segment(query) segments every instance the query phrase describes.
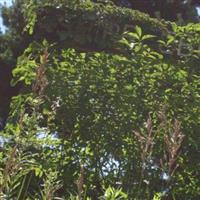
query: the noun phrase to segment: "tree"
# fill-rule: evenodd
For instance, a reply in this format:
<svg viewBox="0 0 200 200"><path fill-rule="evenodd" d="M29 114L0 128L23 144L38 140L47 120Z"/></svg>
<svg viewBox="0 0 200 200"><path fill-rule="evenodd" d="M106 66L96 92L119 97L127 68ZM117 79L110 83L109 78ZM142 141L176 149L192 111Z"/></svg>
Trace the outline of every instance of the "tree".
<svg viewBox="0 0 200 200"><path fill-rule="evenodd" d="M197 22L199 21L199 17L196 8L196 6L200 6L199 1L191 0L186 1L180 0L177 1L171 0L164 1L160 0L152 0L148 1L146 0L142 1L134 0L112 0L116 5L124 7L128 7L142 12L147 13L152 17L161 18L171 21L175 21L181 24L187 23L190 22ZM96 1L99 2L104 2L102 1Z"/></svg>
<svg viewBox="0 0 200 200"><path fill-rule="evenodd" d="M56 48L72 47L82 51L106 51L115 52L118 50L113 47L115 42L121 33L129 28L133 29L134 28L133 24L137 23L139 25L145 27L146 31L152 33L156 32L156 34L161 35L167 32L167 24L159 22L158 20L151 19L147 16L139 12L121 8L105 6L105 11L102 10L100 4L93 4L89 2L83 3L76 1L72 1L59 8L59 2L53 2L49 4L49 2L39 1L35 4L28 1L18 0L14 2L12 7L2 9L2 15L4 20L4 24L8 27L8 31L6 35L1 35L1 74L1 84L0 97L1 104L2 106L0 115L5 119L8 112L10 99L13 95L17 94L20 88L20 85L15 87L10 87L10 83L12 76L11 72L16 63L17 57L21 54L31 41L40 41L45 38L52 42L56 42L59 46ZM64 20L63 16L67 9L69 11L68 18L68 23ZM113 25L113 23L116 19L120 23ZM30 36L28 31L34 31ZM100 13L103 18L99 20L102 17L97 14ZM108 23L105 28L104 23ZM30 23L25 20L29 19ZM121 13L120 17L117 13ZM52 19L56 20L53 23ZM117 31L117 34L112 34ZM28 22L29 26L26 25Z"/></svg>
<svg viewBox="0 0 200 200"><path fill-rule="evenodd" d="M83 31L77 30L73 28L74 21L79 22L78 18L66 24L63 20L62 9L55 9L47 2L46 9L44 6L44 13L42 14L42 8L45 3L38 1L38 5L41 9L37 11L36 15L32 15L32 23L34 23L34 19L39 18L45 20L37 23L38 28L35 29L34 36L28 36L24 31L27 17L34 11L34 4L32 5L22 0L16 0L11 8L3 8L2 13L4 23L9 29L10 35L15 35L15 38L9 39L12 36L1 36L2 44L1 54L10 54L8 58L7 55L1 58L2 66L1 80L4 87L1 88L0 94L3 110L7 110L9 106L9 99L19 91L20 86L13 88L8 85L11 79L11 74L12 66L15 66L16 58L20 55L30 42L32 39L41 40L44 36L53 41L64 40L60 43L82 50L92 51L101 50L113 51L113 42L117 40L113 36L114 31L120 34L127 30L133 30L134 25L135 23L143 27L145 32L155 33L160 36L169 30L171 31L170 25L164 22L161 23L158 21L151 19L147 16L138 12L113 7L113 12L107 1L105 1L105 9L113 17L108 21L106 18L110 18L108 14L105 19L105 12L102 12L101 3L93 5L90 3L82 3L75 9L73 7L73 2L69 4L67 9L74 9L74 15L79 12L82 13L81 19L85 19L86 20L75 25L83 30L86 23L88 28ZM155 16L155 11L161 12L161 18L175 21L177 13L185 13L184 9L188 12L193 9L194 9L195 1L189 2L193 7L189 8L189 3L183 5L182 1L169 2L165 4L158 1L153 2L149 1L133 1L128 3L133 5L132 8L140 10L140 11L149 13L151 16ZM104 20L99 20L101 17L95 14L95 9L99 10ZM49 23L48 19L57 19L53 17L56 16L61 21L56 21L53 23ZM125 1L113 1L118 5L124 5ZM183 14L185 21L190 20L189 17ZM0 111L2 112L1 116L6 115L7 111ZM91 11L89 15L87 7L91 6ZM164 13L167 10L172 10L172 12L167 12L168 16ZM86 17L83 13L88 13L88 20ZM114 25L113 21L120 22ZM6 91L11 91L10 94L6 94ZM48 5L50 10L46 13ZM11 61L12 59L12 63L8 63L7 59ZM74 1L76 5L80 1ZM51 27L47 27L51 24L55 24ZM120 12L124 14L117 16ZM29 13L24 12L25 8ZM167 7L171 7L168 9L162 9ZM49 18L44 17L49 14ZM104 26L107 21L108 25ZM55 28L59 31L55 32ZM148 10L144 10L145 7ZM195 16L190 18L196 18ZM104 1L97 1L100 2L104 2ZM135 18L138 20L133 20Z"/></svg>
<svg viewBox="0 0 200 200"><path fill-rule="evenodd" d="M12 100L7 122L5 129L2 132L0 159L0 194L2 198L9 199L16 197L20 199L53 199L57 197L64 199L90 199L145 199L196 199L200 196L199 179L199 144L200 113L199 96L199 45L200 41L199 32L199 24L192 24L182 27L175 24L148 18L148 16L135 11L108 5L94 4L89 2L77 4L77 1L39 1L35 2L19 1L20 12L9 11L11 16L15 16L13 20L8 20L10 28L10 33L17 33L13 41L9 38L9 34L1 37L3 42L10 42L1 47L2 56L6 54L5 47L9 46L10 57L6 56L2 57L3 63L14 63L13 75L11 83L13 87L22 83L21 91ZM103 46L97 41L95 48L85 37L86 33L78 34L78 29L73 28L74 20L82 28L81 24L89 21L91 23L97 20L96 16L103 16L111 21L106 25L104 18L100 18L103 26L108 27L114 20L122 26L124 21L137 24L133 27L132 31L114 35L109 33L104 42L110 42ZM93 36L94 32L89 32L89 36ZM98 29L101 23L94 26ZM11 9L19 9L18 5ZM25 19L18 23L20 18Z"/></svg>

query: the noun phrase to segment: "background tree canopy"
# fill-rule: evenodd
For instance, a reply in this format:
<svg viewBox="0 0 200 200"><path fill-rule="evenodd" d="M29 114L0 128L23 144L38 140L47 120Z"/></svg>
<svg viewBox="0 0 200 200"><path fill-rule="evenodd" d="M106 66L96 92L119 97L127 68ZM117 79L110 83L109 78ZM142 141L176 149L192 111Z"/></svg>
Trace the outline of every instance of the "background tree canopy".
<svg viewBox="0 0 200 200"><path fill-rule="evenodd" d="M111 2L118 6L131 8L137 10L147 13L152 17L164 18L166 20L172 21L176 21L179 23L194 22L198 22L198 16L197 11L195 7L200 5L199 1L197 0L168 0L164 1L158 0L142 0L144 1L132 0L93 0L93 2L99 2L103 3Z"/></svg>
<svg viewBox="0 0 200 200"><path fill-rule="evenodd" d="M2 17L9 30L0 36L0 118L1 135L0 140L0 195L2 199L39 199L49 200L54 199L103 199L107 200L122 199L138 200L143 199L178 199L192 200L199 199L200 193L200 154L200 75L199 71L200 51L200 25L197 21L197 14L193 12L197 2L193 1L167 1L162 4L158 1L110 1L52 0L34 1L16 0L11 7L2 9ZM184 27L176 23L179 12L183 13ZM162 20L151 18L145 12L155 17L155 11L159 11ZM167 6L174 8L170 12L166 12Z"/></svg>

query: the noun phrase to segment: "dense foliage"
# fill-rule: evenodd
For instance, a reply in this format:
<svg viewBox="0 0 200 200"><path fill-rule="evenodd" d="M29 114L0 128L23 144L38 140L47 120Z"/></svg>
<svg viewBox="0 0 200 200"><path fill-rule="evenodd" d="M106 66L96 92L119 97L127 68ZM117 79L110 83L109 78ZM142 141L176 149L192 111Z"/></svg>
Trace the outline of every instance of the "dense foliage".
<svg viewBox="0 0 200 200"><path fill-rule="evenodd" d="M141 11L147 13L152 17L163 18L170 21L175 21L180 24L184 24L190 22L197 22L198 20L198 15L195 6L199 6L200 4L198 0L165 0L167 1L159 0L145 0L141 1L135 0L92 0L95 2L107 3L110 2L122 7L126 7Z"/></svg>
<svg viewBox="0 0 200 200"><path fill-rule="evenodd" d="M199 156L200 146L199 132L200 128L200 75L199 71L200 51L200 24L189 24L183 27L151 19L147 20L147 16L136 12L141 26L135 26L131 32L126 32L112 41L114 47L118 51L85 51L79 48L68 48L64 43L68 37L65 32L59 37L52 38L51 32L56 22L52 21L47 28L46 32L39 32L43 22L47 22L48 16L43 14L56 6L50 1L28 4L18 4L30 7L34 10L25 13L28 20L24 22L26 40L20 50L16 51L17 60L13 62L12 55L1 60L16 65L13 70L12 86L23 84L18 95L12 98L10 109L6 126L1 132L0 145L0 198L5 199L42 199L46 200L57 199L102 199L106 200L125 199L133 200L148 199L173 199L194 200L200 197L200 160ZM71 11L74 15L82 9L88 9L88 14L96 5L90 3L80 4L78 8ZM170 32L166 31L165 34L156 34L153 30L155 23L166 30L170 27ZM60 11L78 4L70 3L63 7L64 3L61 1ZM37 13L41 14L45 20L36 20ZM148 22L152 29L143 27ZM128 9L123 10L132 13ZM20 38L24 37L18 33ZM144 19L145 23L140 22Z"/></svg>
<svg viewBox="0 0 200 200"><path fill-rule="evenodd" d="M39 0L35 1L27 0L16 0L13 6L9 8L4 7L2 10L2 14L4 23L8 28L6 35L0 35L1 42L0 45L0 62L1 66L0 71L0 83L2 86L0 89L0 117L6 116L9 106L10 98L19 92L20 85L10 88L11 72L15 65L18 58L33 40L41 42L45 37L50 43L56 43L58 48L67 48L71 47L83 51L101 51L103 50L112 53L119 51L114 46L114 42L116 41L120 34L127 30L132 29L133 31L135 24L136 24L144 28L147 33L153 33L161 35L167 32L167 23L163 21L162 23L155 19L151 19L148 15L145 15L139 12L128 9L122 9L115 6L98 4L95 4L89 1L82 1L78 0L72 1L60 1Z"/></svg>

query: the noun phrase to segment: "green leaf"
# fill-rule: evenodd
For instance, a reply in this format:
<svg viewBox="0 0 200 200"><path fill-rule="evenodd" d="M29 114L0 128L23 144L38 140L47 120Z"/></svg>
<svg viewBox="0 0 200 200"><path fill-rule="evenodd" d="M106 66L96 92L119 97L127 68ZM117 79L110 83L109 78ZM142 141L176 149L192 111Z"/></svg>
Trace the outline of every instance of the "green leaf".
<svg viewBox="0 0 200 200"><path fill-rule="evenodd" d="M150 39L157 37L153 35L145 35L143 36L142 37L142 41Z"/></svg>
<svg viewBox="0 0 200 200"><path fill-rule="evenodd" d="M31 171L30 173L25 175L22 182L18 195L17 200L25 200L29 186L32 178L33 174Z"/></svg>
<svg viewBox="0 0 200 200"><path fill-rule="evenodd" d="M128 85L124 87L126 88L124 89L128 89L126 90L130 91L134 88L133 87L132 85Z"/></svg>
<svg viewBox="0 0 200 200"><path fill-rule="evenodd" d="M127 34L131 39L135 40L135 38L138 42L140 40L140 36L138 34L131 32Z"/></svg>
<svg viewBox="0 0 200 200"><path fill-rule="evenodd" d="M167 45L169 45L174 42L175 38L174 36L170 35L168 36Z"/></svg>
<svg viewBox="0 0 200 200"><path fill-rule="evenodd" d="M122 39L118 41L118 43L126 47L130 47L130 45L127 39L123 38Z"/></svg>
<svg viewBox="0 0 200 200"><path fill-rule="evenodd" d="M141 27L137 26L135 28L136 32L140 39L142 36L142 31Z"/></svg>

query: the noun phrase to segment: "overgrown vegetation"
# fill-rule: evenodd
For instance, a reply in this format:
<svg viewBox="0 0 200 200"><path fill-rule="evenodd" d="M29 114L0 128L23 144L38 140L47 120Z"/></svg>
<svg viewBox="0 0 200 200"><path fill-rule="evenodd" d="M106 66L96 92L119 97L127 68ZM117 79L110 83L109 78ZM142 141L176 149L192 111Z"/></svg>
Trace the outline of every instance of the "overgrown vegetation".
<svg viewBox="0 0 200 200"><path fill-rule="evenodd" d="M35 11L29 13L25 30L32 34L30 42L21 55L17 56L16 65L13 70L12 86L23 84L18 95L13 96L6 125L1 132L0 143L0 199L34 200L73 199L93 200L97 199L108 200L173 199L194 200L200 197L200 159L198 155L200 146L199 132L200 128L200 76L199 72L200 50L200 24L192 24L182 27L170 23L171 30L162 37L151 32L146 32L143 27L135 26L133 31L123 33L113 40L117 52L108 52L82 51L73 48L67 48L49 39L42 36L39 40L33 36L38 27L34 20ZM50 1L46 1L49 5L54 6Z"/></svg>

